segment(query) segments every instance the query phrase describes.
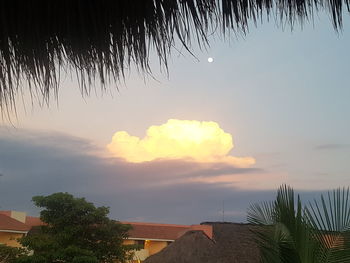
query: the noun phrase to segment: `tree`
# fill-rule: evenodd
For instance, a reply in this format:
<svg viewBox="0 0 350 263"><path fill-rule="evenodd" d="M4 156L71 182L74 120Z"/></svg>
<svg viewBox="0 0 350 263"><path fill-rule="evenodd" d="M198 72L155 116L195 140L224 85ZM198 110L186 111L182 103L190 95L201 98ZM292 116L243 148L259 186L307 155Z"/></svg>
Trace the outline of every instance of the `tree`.
<svg viewBox="0 0 350 263"><path fill-rule="evenodd" d="M325 11L331 16L335 30L341 28L344 6L350 11L350 0L240 0L123 0L78 0L74 1L68 0L53 1L41 0L30 1L14 0L2 0L1 5L0 39L0 111L13 108L17 94L25 88L47 103L51 96L56 95L60 84L60 73L68 71L75 71L80 81L80 88L84 94L88 94L97 76L103 86L111 80L116 81L125 76L125 71L133 65L144 73L150 73L149 59L154 53L159 59L160 63L166 67L168 57L177 42L190 51L192 38L202 46L208 44L208 36L215 31L224 34L246 34L250 22L257 23L268 18L283 26L288 23L292 29L296 23L310 21L317 12Z"/></svg>
<svg viewBox="0 0 350 263"><path fill-rule="evenodd" d="M48 196L36 196L32 199L36 206L45 209L40 212L40 218L46 224L32 234L27 235L20 240L21 244L29 250L33 251L33 255L21 257L18 261L22 263L37 262L49 263L53 262L86 263L100 263L124 262L131 255L130 248L122 244L131 226L122 224L107 217L109 210L107 207L96 207L91 203L87 202L84 198L76 198L67 193L56 193Z"/></svg>
<svg viewBox="0 0 350 263"><path fill-rule="evenodd" d="M25 254L26 253L25 249L21 248L12 247L2 244L0 244L0 263L14 263L17 259L19 257Z"/></svg>
<svg viewBox="0 0 350 263"><path fill-rule="evenodd" d="M338 189L328 193L327 196L321 195L321 199L303 206L299 195L296 200L293 189L287 186L281 186L278 191L276 200L272 202L265 202L261 204L256 204L251 206L248 213L248 221L253 224L261 226L254 230L261 253L261 263L345 263L350 262L350 198L349 189Z"/></svg>

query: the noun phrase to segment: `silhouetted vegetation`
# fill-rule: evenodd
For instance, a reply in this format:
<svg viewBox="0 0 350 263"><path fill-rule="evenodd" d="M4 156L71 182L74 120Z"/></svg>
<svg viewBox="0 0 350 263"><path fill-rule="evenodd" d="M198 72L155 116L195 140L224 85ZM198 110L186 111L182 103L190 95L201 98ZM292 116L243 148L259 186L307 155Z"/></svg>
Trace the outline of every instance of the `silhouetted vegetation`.
<svg viewBox="0 0 350 263"><path fill-rule="evenodd" d="M0 263L15 263L15 262L18 258L19 257L24 255L28 252L25 249L21 248L12 247L2 244L0 244Z"/></svg>
<svg viewBox="0 0 350 263"><path fill-rule="evenodd" d="M321 199L303 206L299 196L295 199L294 190L287 186L281 186L277 193L277 197L275 201L258 204L251 206L248 215L248 221L261 227L254 230L261 253L261 263L346 263L350 262L350 198L349 189L338 189L325 196L321 195Z"/></svg>
<svg viewBox="0 0 350 263"><path fill-rule="evenodd" d="M172 0L163 1L159 0L111 0L75 1L65 0L55 1L39 0L33 1L6 0L1 1L0 40L0 111L14 109L15 105L16 95L24 89L30 90L31 94L47 102L52 95L57 95L62 71L73 71L79 79L82 92L88 95L97 77L103 88L110 80L117 81L124 77L125 71L133 65L139 70L145 73L150 73L149 58L152 51L156 53L162 65L167 66L168 57L176 41L189 51L193 39L201 46L208 45L207 36L216 31L225 35L247 33L249 22L257 23L267 17L281 25L289 24L293 28L297 22L302 23L313 19L313 15L319 11L326 11L331 17L335 30L341 29L344 6L349 10L350 0L257 0L253 1L241 0L188 0L184 1Z"/></svg>
<svg viewBox="0 0 350 263"><path fill-rule="evenodd" d="M40 214L40 218L46 224L35 231L20 239L20 243L26 248L34 253L19 258L16 262L21 263L51 263L55 262L84 263L108 263L123 262L129 258L131 248L123 245L123 241L127 236L130 226L122 224L107 217L109 210L107 207L96 207L91 203L87 202L84 198L76 198L67 193L56 193L48 196L39 196L33 197L34 204L43 209Z"/></svg>

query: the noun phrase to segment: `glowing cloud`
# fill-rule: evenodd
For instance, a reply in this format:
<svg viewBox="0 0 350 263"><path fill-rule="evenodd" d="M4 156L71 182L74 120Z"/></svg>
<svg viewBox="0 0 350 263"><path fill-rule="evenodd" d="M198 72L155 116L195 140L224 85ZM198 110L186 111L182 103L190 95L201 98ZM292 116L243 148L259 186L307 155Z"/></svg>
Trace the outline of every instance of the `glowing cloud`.
<svg viewBox="0 0 350 263"><path fill-rule="evenodd" d="M206 122L170 119L166 123L159 126L152 126L148 128L146 136L142 139L138 137L129 135L127 132L123 131L116 132L113 137L111 143L106 146L112 154L116 157L122 158L129 162L137 163L162 159L172 160L175 159L186 159L192 161L203 163L225 163L239 167L249 167L255 163L255 159L251 157L239 157L229 156L228 154L233 147L233 142L232 137L229 133L225 133L216 122Z"/></svg>

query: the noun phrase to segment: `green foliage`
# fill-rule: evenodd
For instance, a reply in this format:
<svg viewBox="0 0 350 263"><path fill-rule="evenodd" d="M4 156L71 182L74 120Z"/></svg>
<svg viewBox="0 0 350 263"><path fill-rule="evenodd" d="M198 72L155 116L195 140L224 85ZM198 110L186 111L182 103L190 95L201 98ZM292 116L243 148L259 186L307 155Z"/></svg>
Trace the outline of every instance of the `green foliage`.
<svg viewBox="0 0 350 263"><path fill-rule="evenodd" d="M7 246L3 244L0 244L0 263L13 263L18 257L26 253L25 249L12 247Z"/></svg>
<svg viewBox="0 0 350 263"><path fill-rule="evenodd" d="M299 196L295 199L294 190L287 186L281 186L277 193L277 197L275 201L252 205L248 211L248 222L261 226L254 230L261 253L261 263L345 263L350 262L350 198L349 189L338 189L327 195L327 199L322 195L320 201L315 200L313 203L303 206Z"/></svg>
<svg viewBox="0 0 350 263"><path fill-rule="evenodd" d="M105 263L120 262L124 262L130 254L130 248L121 244L127 236L130 226L121 224L118 221L110 220L107 216L110 210L106 207L96 207L91 203L87 202L84 198L76 198L67 193L57 193L47 196L36 196L32 198L35 205L43 209L40 214L40 218L46 225L42 226L37 231L21 239L21 244L25 247L34 252L31 256L22 257L18 262L23 263L44 262L48 263L55 262L94 263L101 262Z"/></svg>

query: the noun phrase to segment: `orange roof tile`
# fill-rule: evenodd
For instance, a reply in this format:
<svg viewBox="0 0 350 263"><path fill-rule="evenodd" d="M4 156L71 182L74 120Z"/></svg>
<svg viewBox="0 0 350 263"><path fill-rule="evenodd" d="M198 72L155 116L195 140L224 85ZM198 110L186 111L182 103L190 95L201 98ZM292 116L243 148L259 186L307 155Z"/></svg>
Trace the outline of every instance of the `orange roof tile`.
<svg viewBox="0 0 350 263"><path fill-rule="evenodd" d="M0 232L1 230L10 231L29 231L31 227L23 223L8 216L3 214L0 214Z"/></svg>
<svg viewBox="0 0 350 263"><path fill-rule="evenodd" d="M26 216L26 219L25 224L31 227L35 226L39 226L44 225L44 222L41 221L39 217Z"/></svg>
<svg viewBox="0 0 350 263"><path fill-rule="evenodd" d="M0 214L1 214L11 217L11 211L8 210L4 211L6 210L2 210L1 212L0 210Z"/></svg>
<svg viewBox="0 0 350 263"><path fill-rule="evenodd" d="M121 222L125 224L129 224L134 228L129 231L129 239L151 239L170 240L174 240L178 238L191 228L187 225L177 225L163 224L149 223L127 222Z"/></svg>

